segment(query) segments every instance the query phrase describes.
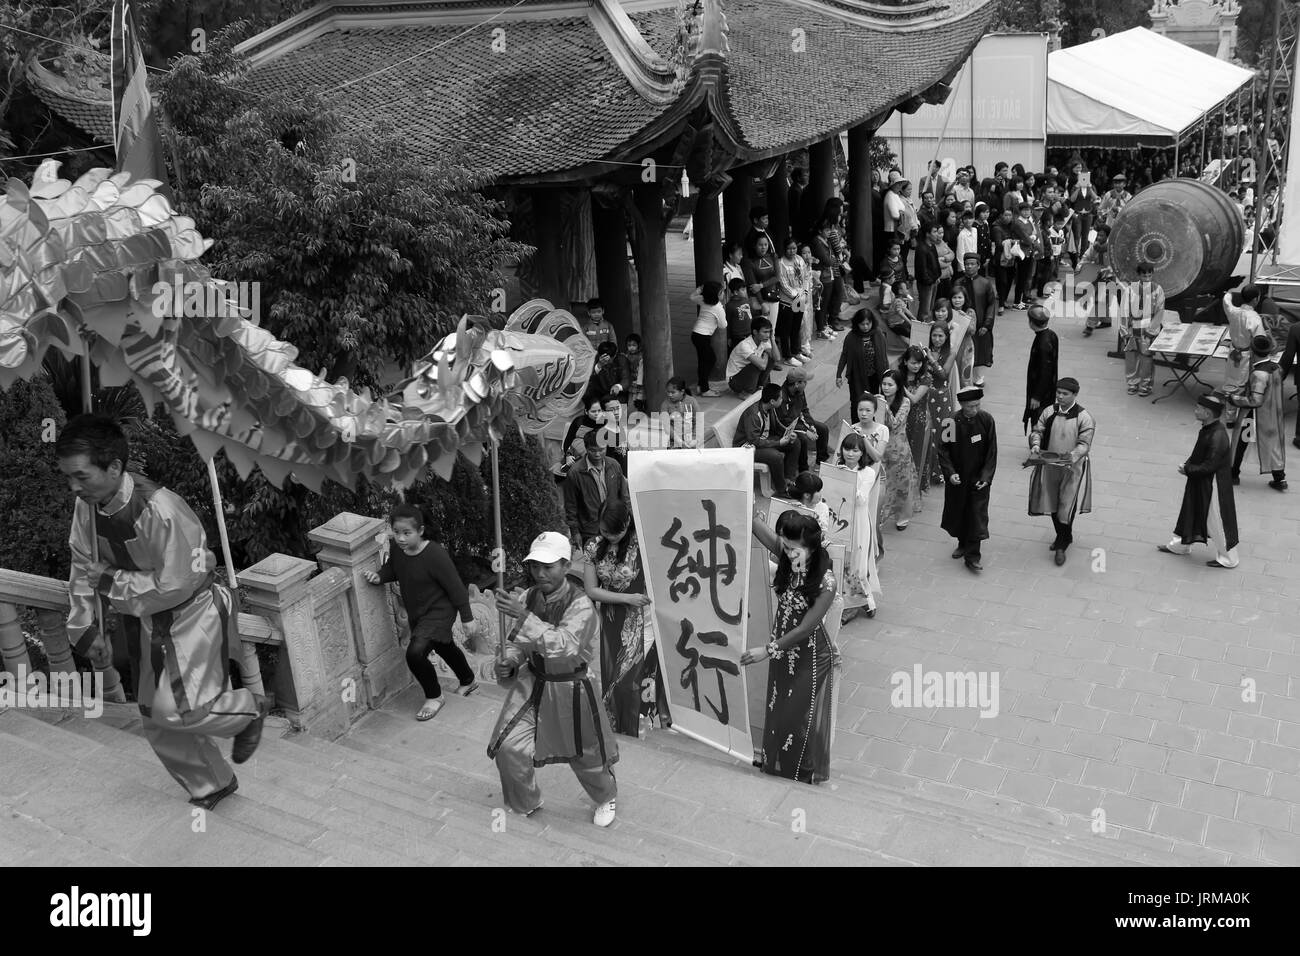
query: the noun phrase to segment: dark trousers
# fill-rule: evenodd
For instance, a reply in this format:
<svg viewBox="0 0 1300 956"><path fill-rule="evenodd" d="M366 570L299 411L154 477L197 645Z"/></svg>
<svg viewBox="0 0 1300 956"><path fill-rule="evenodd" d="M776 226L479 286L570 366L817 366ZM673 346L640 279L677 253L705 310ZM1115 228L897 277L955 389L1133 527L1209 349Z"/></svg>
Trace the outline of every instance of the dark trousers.
<svg viewBox="0 0 1300 956"><path fill-rule="evenodd" d="M824 285L823 290L823 300L826 305L825 314L827 323L836 329L843 329L844 325L839 318L840 309L845 299L843 280L838 274L828 290Z"/></svg>
<svg viewBox="0 0 1300 956"><path fill-rule="evenodd" d="M699 390L702 394L710 389L709 377L715 365L715 356L712 344L712 336L691 332L691 339L696 351L697 357Z"/></svg>
<svg viewBox="0 0 1300 956"><path fill-rule="evenodd" d="M775 333L778 348L783 356L790 358L799 356L801 349L799 342L799 334L802 321L802 314L794 312L792 308L784 304L779 307Z"/></svg>
<svg viewBox="0 0 1300 956"><path fill-rule="evenodd" d="M1015 285L1016 289L1015 300L1016 304L1027 304L1028 294L1032 286L1037 260L1028 257L1016 260L1015 271Z"/></svg>
<svg viewBox="0 0 1300 956"><path fill-rule="evenodd" d="M406 664L421 686L427 699L435 699L441 697L441 690L435 667L428 659L429 651L434 651L451 667L462 686L466 686L474 682L474 673L460 647L455 643L452 633L452 621L434 621L424 617L412 627L411 639L406 652Z"/></svg>
<svg viewBox="0 0 1300 956"><path fill-rule="evenodd" d="M798 435L797 443L799 447L797 466L799 471L805 470L810 467L809 462L809 455L815 451L817 462L825 462L829 457L829 428L827 424L820 422L814 422L817 437L815 442Z"/></svg>
<svg viewBox="0 0 1300 956"><path fill-rule="evenodd" d="M959 540L958 545L966 562L974 561L978 562L981 558L981 539L968 540Z"/></svg>
<svg viewBox="0 0 1300 956"><path fill-rule="evenodd" d="M1036 261L1034 284L1037 294L1043 297L1045 284L1056 279L1056 260L1046 256Z"/></svg>
<svg viewBox="0 0 1300 956"><path fill-rule="evenodd" d="M999 303L1004 306L1011 304L1008 298L1010 289L1014 279L1015 271L1013 266L1005 266L994 263L991 267Z"/></svg>
<svg viewBox="0 0 1300 956"><path fill-rule="evenodd" d="M799 471L800 442L796 441L784 446L777 446L754 449L755 461L767 465L771 474L774 495L785 494L787 482L792 481Z"/></svg>
<svg viewBox="0 0 1300 956"><path fill-rule="evenodd" d="M728 380L729 387L738 394L748 395L769 383L771 371L776 363L772 353L769 349L767 365L762 371L751 362L747 362L743 368Z"/></svg>
<svg viewBox="0 0 1300 956"><path fill-rule="evenodd" d="M1056 534L1053 549L1066 550L1072 542L1072 521L1068 522L1063 522L1059 520L1056 514L1052 514L1052 519Z"/></svg>

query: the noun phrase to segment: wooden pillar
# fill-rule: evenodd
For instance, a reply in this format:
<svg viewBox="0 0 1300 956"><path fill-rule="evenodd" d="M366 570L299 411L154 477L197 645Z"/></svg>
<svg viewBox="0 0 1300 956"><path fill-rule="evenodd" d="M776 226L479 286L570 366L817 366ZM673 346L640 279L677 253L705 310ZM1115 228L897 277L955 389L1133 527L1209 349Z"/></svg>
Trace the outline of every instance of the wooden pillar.
<svg viewBox="0 0 1300 956"><path fill-rule="evenodd" d="M624 208L621 203L610 206L594 198L591 204L598 290L607 318L613 326L621 344L633 330L633 311L631 275L629 271L627 231Z"/></svg>
<svg viewBox="0 0 1300 956"><path fill-rule="evenodd" d="M536 251L534 255L534 271L538 294L560 309L568 307L567 288L563 278L563 227L560 194L554 189L539 188L532 191L532 203L536 241Z"/></svg>
<svg viewBox="0 0 1300 956"><path fill-rule="evenodd" d="M834 143L832 137L821 142L810 145L808 149L809 163L809 182L804 192L802 204L802 227L807 232L813 231L826 203L834 194Z"/></svg>
<svg viewBox="0 0 1300 956"><path fill-rule="evenodd" d="M726 241L743 242L750 228L749 216L751 201L751 175L748 167L739 167L731 171L732 181L723 192L723 215Z"/></svg>
<svg viewBox="0 0 1300 956"><path fill-rule="evenodd" d="M787 236L793 233L800 237L802 232L796 223L789 222L788 199L787 161L783 156L773 175L766 180L766 206L769 217L769 232L777 246L782 246ZM774 251L777 256L784 254L783 247Z"/></svg>
<svg viewBox="0 0 1300 956"><path fill-rule="evenodd" d="M644 383L646 407L658 410L665 397L667 380L673 376L672 332L667 280L666 227L662 183L651 182L636 185L633 190L633 206L635 221L634 253L638 272L638 291L645 364Z"/></svg>
<svg viewBox="0 0 1300 956"><path fill-rule="evenodd" d="M693 220L695 279L697 286L708 280L721 281L723 270L722 239L718 208L719 194L716 190L703 188L698 193Z"/></svg>
<svg viewBox="0 0 1300 956"><path fill-rule="evenodd" d="M868 147L875 130L865 123L848 129L848 188L850 193L849 214L849 246L852 251L863 258L870 268L874 268L876 259L873 241L872 207L873 203L872 170Z"/></svg>

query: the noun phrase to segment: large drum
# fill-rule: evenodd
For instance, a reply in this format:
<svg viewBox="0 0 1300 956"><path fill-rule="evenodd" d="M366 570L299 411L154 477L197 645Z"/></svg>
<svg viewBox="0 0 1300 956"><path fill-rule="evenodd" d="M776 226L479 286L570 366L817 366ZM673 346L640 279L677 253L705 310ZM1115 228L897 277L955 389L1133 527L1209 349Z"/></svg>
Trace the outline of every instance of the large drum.
<svg viewBox="0 0 1300 956"><path fill-rule="evenodd" d="M1230 276L1240 257L1245 241L1245 224L1234 203L1221 190L1195 180L1177 179L1157 182L1136 195L1117 217L1109 241L1111 264L1119 281L1136 280L1138 266L1146 262L1154 266L1154 278L1168 297L1212 291Z"/></svg>

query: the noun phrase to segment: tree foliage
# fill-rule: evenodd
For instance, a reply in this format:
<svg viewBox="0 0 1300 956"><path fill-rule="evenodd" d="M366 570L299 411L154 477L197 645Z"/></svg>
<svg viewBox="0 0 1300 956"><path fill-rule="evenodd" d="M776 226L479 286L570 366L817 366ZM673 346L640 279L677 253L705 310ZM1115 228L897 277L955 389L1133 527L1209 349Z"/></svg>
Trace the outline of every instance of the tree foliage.
<svg viewBox="0 0 1300 956"><path fill-rule="evenodd" d="M47 377L39 375L29 382L19 382L8 389L0 389L0 513L3 529L0 535L0 567L65 580L69 572L68 539L74 500L58 467L50 440L65 423L65 417Z"/></svg>

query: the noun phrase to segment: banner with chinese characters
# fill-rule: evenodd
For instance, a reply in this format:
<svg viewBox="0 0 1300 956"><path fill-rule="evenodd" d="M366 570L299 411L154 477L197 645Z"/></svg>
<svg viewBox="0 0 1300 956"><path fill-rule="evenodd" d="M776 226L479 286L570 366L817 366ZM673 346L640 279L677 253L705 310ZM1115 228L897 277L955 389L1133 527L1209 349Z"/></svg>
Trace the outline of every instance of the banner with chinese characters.
<svg viewBox="0 0 1300 956"><path fill-rule="evenodd" d="M700 450L632 451L629 455L629 483L651 607L654 632L674 729L748 762L752 757L745 670L739 659L746 646L753 518L753 449L732 448Z"/></svg>

